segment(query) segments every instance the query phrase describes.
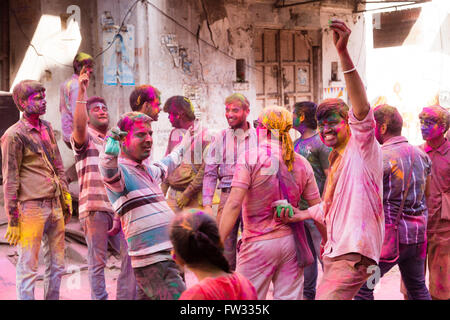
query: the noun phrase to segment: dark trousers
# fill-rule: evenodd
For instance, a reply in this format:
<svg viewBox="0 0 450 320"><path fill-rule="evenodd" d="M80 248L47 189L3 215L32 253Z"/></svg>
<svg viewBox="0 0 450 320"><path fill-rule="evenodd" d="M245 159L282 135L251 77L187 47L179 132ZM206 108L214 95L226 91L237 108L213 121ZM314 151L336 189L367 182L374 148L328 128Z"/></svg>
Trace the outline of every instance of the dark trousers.
<svg viewBox="0 0 450 320"><path fill-rule="evenodd" d="M227 238L224 243L224 255L228 262L232 271L236 270L237 243L239 228L243 229L242 224L242 210L238 217L232 230ZM220 201L218 209L217 219L217 223L220 224L220 220L222 216L223 209L229 196L230 192L222 192Z"/></svg>
<svg viewBox="0 0 450 320"><path fill-rule="evenodd" d="M431 297L425 283L425 269L424 271L425 264L426 250L427 242L417 244L412 244L408 245L404 244L400 244L399 248L400 250L399 259L393 263L380 262L379 265L381 277L389 271L394 266L398 264L401 274L403 280L408 292L408 299L413 300L431 300ZM361 288L355 298L355 300L374 300L373 289L369 289L366 282Z"/></svg>
<svg viewBox="0 0 450 320"><path fill-rule="evenodd" d="M144 267L134 268L134 272L136 277L137 287L137 300L177 300L186 288L185 284L181 276L181 272L175 262L171 260L166 260L149 265Z"/></svg>
<svg viewBox="0 0 450 320"><path fill-rule="evenodd" d="M303 296L304 300L315 300L318 274L318 260L322 265L322 262L319 257L320 251L321 236L317 228L312 220L305 220L305 232L307 239L309 247L312 253L314 258L314 263L304 268L304 281Z"/></svg>

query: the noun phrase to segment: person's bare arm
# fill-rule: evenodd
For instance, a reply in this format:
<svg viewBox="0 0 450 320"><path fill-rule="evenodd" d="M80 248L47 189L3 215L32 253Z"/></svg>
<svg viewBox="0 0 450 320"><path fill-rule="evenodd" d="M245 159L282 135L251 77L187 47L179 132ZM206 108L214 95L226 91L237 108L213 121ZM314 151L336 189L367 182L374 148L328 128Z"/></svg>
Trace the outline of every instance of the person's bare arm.
<svg viewBox="0 0 450 320"><path fill-rule="evenodd" d="M348 93L349 99L351 102L354 116L359 120L363 120L367 115L370 109L370 105L368 101L365 88L357 70L352 71L344 74L345 81ZM347 48L348 41L351 31L346 25L345 23L339 20L333 20L330 27L333 32L333 41L339 55L343 71L351 70L355 68Z"/></svg>
<svg viewBox="0 0 450 320"><path fill-rule="evenodd" d="M83 66L78 80L79 84L79 88L77 100L74 112L73 127L73 131L72 135L75 143L77 147L79 147L86 143L88 135L87 134L87 130L88 116L86 103L79 102L87 100L86 91L89 84L89 72L85 70L85 67Z"/></svg>
<svg viewBox="0 0 450 320"><path fill-rule="evenodd" d="M241 210L243 201L247 192L247 189L243 188L236 187L232 187L229 197L226 202L223 211L222 217L220 222L219 231L222 242L223 244L234 226Z"/></svg>

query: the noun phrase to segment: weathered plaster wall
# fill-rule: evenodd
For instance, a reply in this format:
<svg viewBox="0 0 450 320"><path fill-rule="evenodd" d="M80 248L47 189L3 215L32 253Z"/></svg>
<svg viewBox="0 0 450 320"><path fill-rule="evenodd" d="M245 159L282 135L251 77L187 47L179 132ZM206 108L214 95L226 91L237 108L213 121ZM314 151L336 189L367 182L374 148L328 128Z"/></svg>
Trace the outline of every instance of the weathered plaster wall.
<svg viewBox="0 0 450 320"><path fill-rule="evenodd" d="M314 46L322 47L322 80L319 84L319 96L329 84L330 62L337 59L329 33L320 31L325 27L330 16L337 16L357 25L350 42L350 50L353 57L359 56L358 70L364 75L365 52L360 50L360 28L362 19L353 21L350 3L327 1L325 5L314 4L283 8L273 8L274 0L151 0L151 4L139 2L124 22L135 27L134 73L136 85L150 84L162 91L162 104L172 95L187 95L192 98L202 121L212 130L219 130L227 126L224 114L224 99L233 92L239 91L248 97L251 104L250 121L256 119L260 111L256 107L256 94L254 86L256 75L252 44L256 28L268 28L298 30L307 30ZM29 23L26 27L31 37L41 16L45 14L56 17L51 28L45 30L42 42L49 48L59 48L47 51L48 58L34 57L41 62L32 73L28 68L28 76L42 81L47 88L49 110L46 116L52 123L55 129L60 130L59 99L59 84L72 74L71 62L78 49L95 55L102 51L103 33L101 25L102 14L106 11L110 12L115 24L119 25L134 0L76 1L41 0L37 9L32 9L31 1L20 0L16 3L24 3L29 6ZM119 115L130 110L128 98L134 87L103 84L103 55L96 59L94 76L89 93L105 97L110 108L112 125L116 123ZM71 40L58 37L64 30L59 18L71 3L81 7L81 27L77 46L77 37ZM166 113L162 112L159 121L154 124L154 159L160 158L164 153L171 128ZM236 59L246 59L246 83L236 83ZM72 154L61 142L60 147L67 167L73 162ZM12 52L19 53L26 49L27 43L24 39L13 42ZM20 58L12 62L12 74L17 71ZM18 33L17 29L12 23L12 34ZM43 48L40 42L33 41L36 47ZM49 43L52 37L57 39Z"/></svg>
<svg viewBox="0 0 450 320"><path fill-rule="evenodd" d="M186 88L198 87L199 98L195 102L201 112L201 118L213 131L227 127L223 102L226 96L235 91L240 91L248 97L251 104L250 121L256 119L260 111L256 107L256 95L254 84L256 75L252 46L255 28L266 28L300 30L307 30L314 46L322 46L323 54L323 84L319 83L319 93L322 94L322 87L328 87L329 59L336 59L331 37L321 36L321 28L326 27L328 19L332 16L336 16L347 21L354 30L355 35L350 42L351 55L359 57L359 69L364 76L365 51L360 38L363 27L361 17L353 19L350 5L341 3L337 8L315 4L285 8L273 8L274 1L212 1L207 0L173 1L154 1L154 4L210 44L209 46L162 15L149 5L149 21L155 21L150 27L150 83L155 84L162 92L162 101L175 94L183 94ZM185 48L191 63L191 73L184 71L182 67L176 67L168 50L161 42L161 37L169 34L176 35L177 44ZM170 125L165 114L154 126L155 132L155 157L161 156L165 148ZM246 72L248 85L233 84L236 80L235 59L245 59L247 66ZM328 1L328 5L336 6L332 1Z"/></svg>

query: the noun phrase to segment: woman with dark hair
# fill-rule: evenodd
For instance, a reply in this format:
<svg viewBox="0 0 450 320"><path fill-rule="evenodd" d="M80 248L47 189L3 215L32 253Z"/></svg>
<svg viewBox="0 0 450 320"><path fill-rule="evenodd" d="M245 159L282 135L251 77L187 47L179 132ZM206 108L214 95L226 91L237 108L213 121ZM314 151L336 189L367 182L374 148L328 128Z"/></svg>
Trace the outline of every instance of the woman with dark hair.
<svg viewBox="0 0 450 320"><path fill-rule="evenodd" d="M198 278L199 282L182 293L179 300L256 300L257 296L256 291L252 284L244 277L240 274L231 272L228 262L223 254L223 245L220 239L218 228L214 219L203 211L194 210L185 211L174 219L170 228L170 239L173 245L173 257L176 263L182 267L187 266Z"/></svg>

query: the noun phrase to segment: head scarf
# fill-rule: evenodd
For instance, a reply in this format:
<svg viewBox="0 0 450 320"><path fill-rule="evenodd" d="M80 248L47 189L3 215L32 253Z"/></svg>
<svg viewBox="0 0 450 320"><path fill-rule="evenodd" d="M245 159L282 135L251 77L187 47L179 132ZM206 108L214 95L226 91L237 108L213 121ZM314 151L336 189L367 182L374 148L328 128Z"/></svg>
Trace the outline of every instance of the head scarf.
<svg viewBox="0 0 450 320"><path fill-rule="evenodd" d="M288 169L288 171L292 171L294 159L294 148L292 140L289 134L289 130L291 129L293 124L292 119L292 113L283 107L275 106L264 108L260 116L260 123L266 128L271 131L274 136L278 138L281 143L282 149L282 156L285 163Z"/></svg>

